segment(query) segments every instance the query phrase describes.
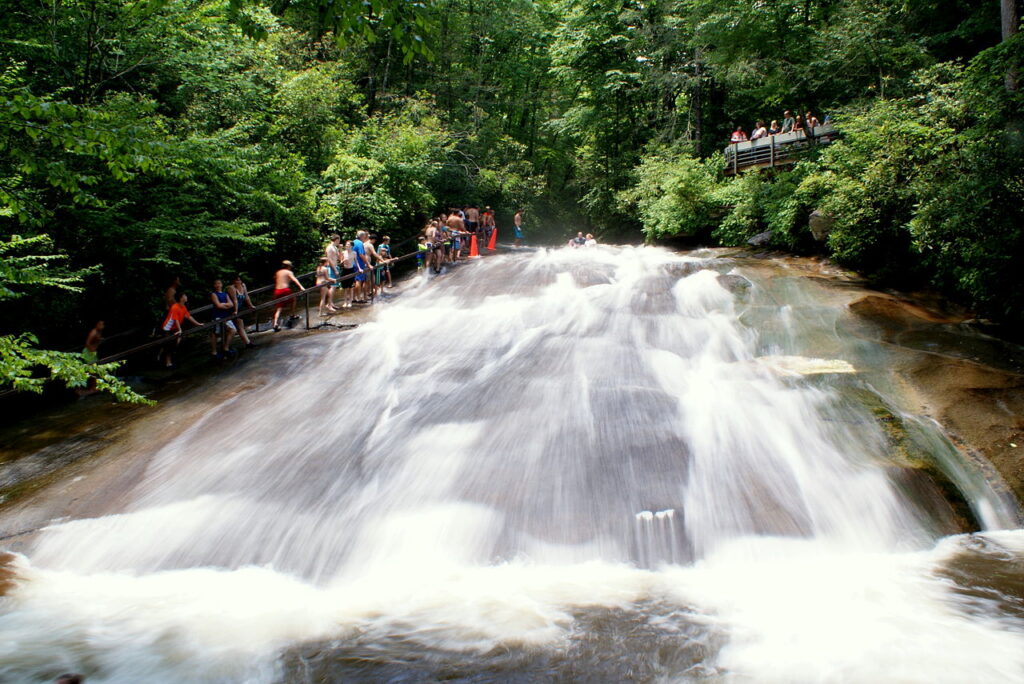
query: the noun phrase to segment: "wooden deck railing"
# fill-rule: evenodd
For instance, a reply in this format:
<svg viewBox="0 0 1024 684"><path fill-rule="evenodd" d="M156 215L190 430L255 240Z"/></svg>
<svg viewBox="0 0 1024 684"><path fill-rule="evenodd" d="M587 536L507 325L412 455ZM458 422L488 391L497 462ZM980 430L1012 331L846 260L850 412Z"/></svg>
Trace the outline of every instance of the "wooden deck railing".
<svg viewBox="0 0 1024 684"><path fill-rule="evenodd" d="M814 145L830 143L837 136L833 125L821 125L811 129L774 135L746 142L732 143L725 148L726 167L725 174L734 175L742 170L750 168L768 168L795 163L799 156Z"/></svg>

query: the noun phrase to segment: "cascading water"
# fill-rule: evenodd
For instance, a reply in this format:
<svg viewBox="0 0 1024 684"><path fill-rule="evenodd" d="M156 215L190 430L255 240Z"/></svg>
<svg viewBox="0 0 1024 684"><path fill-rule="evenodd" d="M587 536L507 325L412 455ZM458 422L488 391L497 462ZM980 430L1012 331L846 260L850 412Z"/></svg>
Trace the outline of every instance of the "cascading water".
<svg viewBox="0 0 1024 684"><path fill-rule="evenodd" d="M836 307L816 302L812 285L795 278L739 278L731 262L646 248L544 251L490 258L415 288L352 334L312 337L277 346L241 392L204 410L196 421L155 431L148 468L132 490L112 498L104 516L58 522L41 532L15 568L22 581L3 601L0 616L0 681L43 681L66 669L84 671L92 682L436 681L669 680L962 682L1024 681L1024 602L1006 584L1024 584L1024 531L952 537L937 503L904 495L882 429L858 396L886 394L876 347L839 331ZM975 514L989 528L1013 527L1017 510L959 464Z"/></svg>

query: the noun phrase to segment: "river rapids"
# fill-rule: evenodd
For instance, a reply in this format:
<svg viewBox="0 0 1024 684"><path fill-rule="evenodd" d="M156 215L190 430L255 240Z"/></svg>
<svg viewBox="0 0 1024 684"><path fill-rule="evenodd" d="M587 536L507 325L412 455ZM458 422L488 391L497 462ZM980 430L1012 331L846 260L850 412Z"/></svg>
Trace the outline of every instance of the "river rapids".
<svg viewBox="0 0 1024 684"><path fill-rule="evenodd" d="M193 420L151 417L134 462L144 464L129 489L111 496L103 515L53 521L13 563L19 582L0 602L0 682L48 682L63 671L83 672L89 682L319 682L323 681L1006 682L1024 682L1024 537L1017 507L951 446L939 426L907 414L885 368L886 349L844 328L844 313L812 278L767 276L710 253L679 254L658 248L601 248L526 252L491 257L414 285L355 332L290 339L260 354L260 367L221 376L240 389L222 401L193 408ZM898 418L963 499L976 534L961 534L954 508L916 482L878 417L880 410Z"/></svg>

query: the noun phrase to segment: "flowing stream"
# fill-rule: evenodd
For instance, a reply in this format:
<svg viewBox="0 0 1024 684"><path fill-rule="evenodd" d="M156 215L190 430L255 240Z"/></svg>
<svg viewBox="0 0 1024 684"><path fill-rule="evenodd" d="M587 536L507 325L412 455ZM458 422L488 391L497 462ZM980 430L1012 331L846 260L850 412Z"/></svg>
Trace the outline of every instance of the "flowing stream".
<svg viewBox="0 0 1024 684"><path fill-rule="evenodd" d="M530 252L492 257L414 287L353 333L314 336L275 345L259 374L227 401L204 407L198 420L153 430L145 473L99 517L58 521L39 533L14 568L23 581L0 602L0 682L44 682L69 669L98 682L515 681L1024 682L1024 536L1015 505L954 450L938 426L902 413L899 395L885 372L886 350L843 329L843 311L809 278L768 276L725 259L646 248L603 248ZM956 534L958 514L902 461L877 417L880 410L901 418L907 439L921 446L964 497L980 534Z"/></svg>

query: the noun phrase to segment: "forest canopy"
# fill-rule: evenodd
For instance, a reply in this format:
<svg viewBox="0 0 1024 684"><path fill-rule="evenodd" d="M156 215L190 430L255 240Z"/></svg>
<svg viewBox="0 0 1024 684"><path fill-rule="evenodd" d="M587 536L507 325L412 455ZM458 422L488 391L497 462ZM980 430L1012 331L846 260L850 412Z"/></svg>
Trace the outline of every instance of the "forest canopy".
<svg viewBox="0 0 1024 684"><path fill-rule="evenodd" d="M559 240L579 228L613 242L685 237L706 243L739 244L768 229L775 247L823 253L886 283L933 285L993 318L1018 325L1024 318L1024 296L1013 258L1024 252L1023 99L1016 85L1023 54L1014 0L1011 25L1001 24L999 3L956 0L783 0L767 3L744 0L375 0L368 2L313 0L10 0L0 21L0 258L5 363L24 370L30 350L74 346L97 316L118 328L150 324L162 311L162 291L172 274L193 285L238 273L261 283L281 257L309 267L330 232L387 231L399 241L415 234L429 214L452 204L493 205L505 226L517 207L528 211L537 235ZM785 109L831 117L841 137L785 171L725 175L721 152L734 128L781 117ZM807 220L817 210L831 226L823 241L812 237Z"/></svg>

